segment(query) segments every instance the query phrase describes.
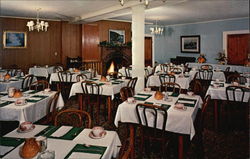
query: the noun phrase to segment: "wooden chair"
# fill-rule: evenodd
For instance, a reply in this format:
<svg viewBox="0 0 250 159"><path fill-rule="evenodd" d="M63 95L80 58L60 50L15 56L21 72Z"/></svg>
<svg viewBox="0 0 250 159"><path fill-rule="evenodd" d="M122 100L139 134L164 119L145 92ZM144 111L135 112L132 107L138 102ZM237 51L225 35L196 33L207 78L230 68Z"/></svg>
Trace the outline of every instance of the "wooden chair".
<svg viewBox="0 0 250 159"><path fill-rule="evenodd" d="M32 85L29 86L29 90L33 90L40 91L44 90L45 88L49 88L50 87L49 83L45 80L40 80L36 81L30 84Z"/></svg>
<svg viewBox="0 0 250 159"><path fill-rule="evenodd" d="M228 83L237 82L244 85L246 82L247 84L247 78L243 76L240 76L240 74L231 74L233 75L229 75L227 78L226 82Z"/></svg>
<svg viewBox="0 0 250 159"><path fill-rule="evenodd" d="M60 94L59 90L50 100L48 104L48 106L46 112L47 112L46 115L46 124L50 124L55 122L54 121L55 117L58 112L58 109L56 108L58 100Z"/></svg>
<svg viewBox="0 0 250 159"><path fill-rule="evenodd" d="M132 88L130 87L124 87L120 89L120 97L122 101L122 102L126 101L128 97L133 97L134 96L134 92Z"/></svg>
<svg viewBox="0 0 250 159"><path fill-rule="evenodd" d="M161 152L165 158L165 151L167 150L166 146L168 145L169 139L169 135L166 130L166 124L168 116L167 110L162 107L154 105L148 104L137 104L136 107L136 114L139 121L139 128L141 133L140 136L140 152L144 152L145 145L149 146L150 144L151 143L156 142L156 144L161 144ZM145 144L143 143L148 142L150 143ZM150 152L150 148L149 150L145 152Z"/></svg>
<svg viewBox="0 0 250 159"><path fill-rule="evenodd" d="M62 111L58 113L55 117L54 125L57 126L63 125L67 125L75 127L80 127L91 128L92 126L92 121L91 117L88 112L87 112L80 110L72 109L69 109Z"/></svg>
<svg viewBox="0 0 250 159"><path fill-rule="evenodd" d="M211 65L201 65L200 69L201 67L201 70L213 70L213 66Z"/></svg>
<svg viewBox="0 0 250 159"><path fill-rule="evenodd" d="M78 74L76 77L76 81L78 82L83 81L87 79L87 76L84 74Z"/></svg>
<svg viewBox="0 0 250 159"><path fill-rule="evenodd" d="M182 73L182 69L178 67L175 67L170 70L170 71L176 74L181 74Z"/></svg>
<svg viewBox="0 0 250 159"><path fill-rule="evenodd" d="M98 86L100 85L94 82L84 81L80 83L82 84L81 85L83 94L83 102L81 102L85 104L85 106L89 107L91 114L92 117L94 117L93 108L96 108L96 113L97 113L96 117L96 121L98 125L99 124L100 106L101 106L100 103L101 99L102 87ZM80 108L80 110L83 110L83 108ZM88 108L85 109L88 110Z"/></svg>
<svg viewBox="0 0 250 159"><path fill-rule="evenodd" d="M169 66L166 64L161 64L160 66L162 71L166 72L167 73L169 69Z"/></svg>
<svg viewBox="0 0 250 159"><path fill-rule="evenodd" d="M230 67L226 67L225 72L230 72Z"/></svg>
<svg viewBox="0 0 250 159"><path fill-rule="evenodd" d="M203 100L205 94L203 94L203 88L199 80L195 79L194 79L190 82L189 87L189 89L187 90L194 92L194 94L199 95L202 97Z"/></svg>
<svg viewBox="0 0 250 159"><path fill-rule="evenodd" d="M59 81L59 83L57 85L57 91L61 91L63 98L66 99L68 98L70 89L72 85L72 79L73 73L66 71L61 71L57 72L57 73Z"/></svg>
<svg viewBox="0 0 250 159"><path fill-rule="evenodd" d="M182 93L181 92L181 88L179 84L171 82L166 82L162 84L161 85L161 91L165 91L172 92L178 94Z"/></svg>
<svg viewBox="0 0 250 159"><path fill-rule="evenodd" d="M63 67L61 66L55 66L54 68L54 72L59 72L63 71Z"/></svg>
<svg viewBox="0 0 250 159"><path fill-rule="evenodd" d="M30 86L33 81L34 75L30 74L28 75L26 75L23 80L22 83L21 89L24 91L29 89Z"/></svg>
<svg viewBox="0 0 250 159"><path fill-rule="evenodd" d="M226 87L226 94L227 100L224 104L225 111L226 123L231 123L226 126L229 127L234 128L233 125L237 126L239 122L240 123L243 121L239 121L239 118L235 118L237 115L241 117L243 115L240 113L244 112L245 114L245 122L247 126L245 127L248 127L248 111L249 106L250 98L246 99L246 92L250 92L250 89L245 87L239 86L230 86Z"/></svg>
<svg viewBox="0 0 250 159"><path fill-rule="evenodd" d="M127 87L133 88L132 89L134 93L135 92L135 88L138 78L139 77L135 77L131 79L130 80L127 85Z"/></svg>
<svg viewBox="0 0 250 159"><path fill-rule="evenodd" d="M198 75L199 79L206 80L210 80L211 82L213 75L213 71L209 69L200 69Z"/></svg>
<svg viewBox="0 0 250 159"><path fill-rule="evenodd" d="M131 71L132 71L132 67L126 67L125 70L126 77L127 79L131 79L132 78Z"/></svg>
<svg viewBox="0 0 250 159"><path fill-rule="evenodd" d="M198 158L204 158L204 153L203 136L204 124L204 120L206 115L208 104L210 103L211 97L210 95L207 95L204 100L204 102L202 106L201 111L199 110L196 116L196 118L194 124L196 133L195 134L193 141L195 144L196 153Z"/></svg>
<svg viewBox="0 0 250 159"><path fill-rule="evenodd" d="M173 84L176 80L175 76L171 74L161 74L160 76L159 74L160 83L162 84L166 82L173 82Z"/></svg>

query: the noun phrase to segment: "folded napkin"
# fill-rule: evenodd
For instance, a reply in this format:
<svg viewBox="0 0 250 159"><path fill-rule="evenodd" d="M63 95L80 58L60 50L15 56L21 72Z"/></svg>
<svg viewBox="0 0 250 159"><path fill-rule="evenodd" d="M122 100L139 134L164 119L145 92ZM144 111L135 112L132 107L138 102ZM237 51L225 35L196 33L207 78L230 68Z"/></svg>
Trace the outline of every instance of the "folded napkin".
<svg viewBox="0 0 250 159"><path fill-rule="evenodd" d="M0 107L1 107L14 103L13 101L2 101L4 102L0 102Z"/></svg>
<svg viewBox="0 0 250 159"><path fill-rule="evenodd" d="M10 151L15 147L11 146L1 146L0 144L0 157L2 157L8 152Z"/></svg>
<svg viewBox="0 0 250 159"><path fill-rule="evenodd" d="M27 102L34 103L35 103L41 100L41 98L37 98L30 97L28 100L27 98Z"/></svg>
<svg viewBox="0 0 250 159"><path fill-rule="evenodd" d="M4 96L9 94L6 92L0 92L0 95L3 95Z"/></svg>
<svg viewBox="0 0 250 159"><path fill-rule="evenodd" d="M53 126L49 126L43 130L37 134L36 133L35 137L40 136L44 136L48 137L52 134L58 129L61 127Z"/></svg>
<svg viewBox="0 0 250 159"><path fill-rule="evenodd" d="M112 82L112 84L120 84L120 82Z"/></svg>
<svg viewBox="0 0 250 159"><path fill-rule="evenodd" d="M146 98L134 97L135 100L144 101L148 98Z"/></svg>
<svg viewBox="0 0 250 159"><path fill-rule="evenodd" d="M169 96L178 97L179 95L179 93L173 93Z"/></svg>
<svg viewBox="0 0 250 159"><path fill-rule="evenodd" d="M8 81L20 81L17 79L11 79Z"/></svg>
<svg viewBox="0 0 250 159"><path fill-rule="evenodd" d="M45 95L35 95L30 97L38 98L42 98L43 99L49 97Z"/></svg>
<svg viewBox="0 0 250 159"><path fill-rule="evenodd" d="M99 86L105 85L105 83L98 83Z"/></svg>
<svg viewBox="0 0 250 159"><path fill-rule="evenodd" d="M184 104L186 106L190 107L194 107L196 103L196 100L194 99L183 98L179 98L177 102L180 103Z"/></svg>
<svg viewBox="0 0 250 159"><path fill-rule="evenodd" d="M71 159L69 158L76 159L100 159L101 157L101 155L99 154L94 154L79 152L72 152L72 154L67 158Z"/></svg>
<svg viewBox="0 0 250 159"><path fill-rule="evenodd" d="M152 96L152 94L147 94L139 93L136 95L145 96Z"/></svg>
<svg viewBox="0 0 250 159"><path fill-rule="evenodd" d="M168 110L171 106L172 105L164 104L157 104L159 103L155 104L152 102L145 102L145 104L151 104L160 106L166 110Z"/></svg>
<svg viewBox="0 0 250 159"><path fill-rule="evenodd" d="M61 137L67 133L72 127L64 126L62 126L54 132L51 136L54 137Z"/></svg>
<svg viewBox="0 0 250 159"><path fill-rule="evenodd" d="M29 91L26 91L23 93L34 94L38 92L35 90L27 90Z"/></svg>
<svg viewBox="0 0 250 159"><path fill-rule="evenodd" d="M98 159L102 157L102 156L106 150L107 147L99 146L88 146L88 147L82 144L77 144L68 154L65 158L82 158L86 159L89 155L87 155L87 153L90 154L96 154L98 155L93 155L91 159L93 159L98 156L99 158ZM86 157L85 156L86 154Z"/></svg>
<svg viewBox="0 0 250 159"><path fill-rule="evenodd" d="M16 138L4 137L0 137L0 145L3 146L11 146L16 147L25 141L23 140L25 139Z"/></svg>

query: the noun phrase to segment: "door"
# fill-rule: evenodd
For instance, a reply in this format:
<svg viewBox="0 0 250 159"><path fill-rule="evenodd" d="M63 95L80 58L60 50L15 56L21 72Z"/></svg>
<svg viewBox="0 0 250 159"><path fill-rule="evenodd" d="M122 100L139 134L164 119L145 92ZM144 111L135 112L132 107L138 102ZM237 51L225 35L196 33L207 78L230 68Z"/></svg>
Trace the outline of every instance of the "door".
<svg viewBox="0 0 250 159"><path fill-rule="evenodd" d="M145 37L145 66L151 66L152 68L152 37Z"/></svg>
<svg viewBox="0 0 250 159"><path fill-rule="evenodd" d="M228 59L228 64L239 65L243 65L247 64L248 60L248 55L250 52L250 34L235 34L231 35L228 35L227 40Z"/></svg>

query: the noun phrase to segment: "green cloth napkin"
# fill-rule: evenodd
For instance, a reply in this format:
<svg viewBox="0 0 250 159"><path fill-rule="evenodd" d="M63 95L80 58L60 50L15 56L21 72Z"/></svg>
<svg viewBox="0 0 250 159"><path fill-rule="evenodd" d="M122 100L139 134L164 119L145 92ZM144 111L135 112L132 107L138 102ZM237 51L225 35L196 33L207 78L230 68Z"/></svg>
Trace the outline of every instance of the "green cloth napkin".
<svg viewBox="0 0 250 159"><path fill-rule="evenodd" d="M14 103L13 101L7 101L5 102L0 104L0 108L1 107Z"/></svg>
<svg viewBox="0 0 250 159"><path fill-rule="evenodd" d="M69 158L72 153L75 152L82 152L86 153L99 154L103 155L107 148L108 147L98 146L90 146L88 147L82 144L78 144L74 146L74 147L68 154L65 158ZM101 155L100 159L102 157Z"/></svg>
<svg viewBox="0 0 250 159"><path fill-rule="evenodd" d="M9 94L7 93L0 93L0 95L1 95L5 96Z"/></svg>
<svg viewBox="0 0 250 159"><path fill-rule="evenodd" d="M16 138L4 137L0 137L0 144L1 146L5 146L14 147L14 148L18 146L24 142L24 139ZM4 157L8 152L4 153L6 154L0 155L0 158ZM12 151L11 149L9 152Z"/></svg>
<svg viewBox="0 0 250 159"><path fill-rule="evenodd" d="M105 83L98 83L99 86L105 85Z"/></svg>
<svg viewBox="0 0 250 159"><path fill-rule="evenodd" d="M178 97L179 95L179 93L173 93L169 96Z"/></svg>
<svg viewBox="0 0 250 159"><path fill-rule="evenodd" d="M166 110L168 110L171 106L172 105L162 104L161 103L161 107L165 109Z"/></svg>
<svg viewBox="0 0 250 159"><path fill-rule="evenodd" d="M147 100L147 98L135 97L133 98L136 100L143 101Z"/></svg>
<svg viewBox="0 0 250 159"><path fill-rule="evenodd" d="M27 99L26 101L31 103L35 103L40 101L41 100L37 100Z"/></svg>
<svg viewBox="0 0 250 159"><path fill-rule="evenodd" d="M38 92L39 91L34 90L27 93L30 94L34 94ZM24 92L25 93L28 91Z"/></svg>
<svg viewBox="0 0 250 159"><path fill-rule="evenodd" d="M52 134L58 129L61 127L58 126L49 126L43 130L37 134L36 133L35 137L40 136L44 136L48 137Z"/></svg>
<svg viewBox="0 0 250 159"><path fill-rule="evenodd" d="M48 97L49 96L41 95L35 95L30 97L38 98L42 98L43 99Z"/></svg>
<svg viewBox="0 0 250 159"><path fill-rule="evenodd" d="M138 95L145 96L152 96L152 94L146 94L138 93Z"/></svg>
<svg viewBox="0 0 250 159"><path fill-rule="evenodd" d="M153 104L153 102L145 102L145 104Z"/></svg>
<svg viewBox="0 0 250 159"><path fill-rule="evenodd" d="M11 146L16 147L25 141L23 140L25 139L17 138L4 137L0 137L0 145L5 146Z"/></svg>
<svg viewBox="0 0 250 159"><path fill-rule="evenodd" d="M100 79L96 79L92 78L93 79L88 79L88 81L96 81Z"/></svg>
<svg viewBox="0 0 250 159"><path fill-rule="evenodd" d="M120 84L120 82L112 82L112 84Z"/></svg>
<svg viewBox="0 0 250 159"><path fill-rule="evenodd" d="M82 128L74 127L70 130L64 135L60 137L55 137L51 136L48 138L54 138L68 140L73 140L80 132L81 134L81 131L85 128Z"/></svg>
<svg viewBox="0 0 250 159"><path fill-rule="evenodd" d="M194 101L194 104L184 103L183 104L188 107L194 107L196 103L197 100L195 99L182 98L178 98L177 102L177 104L179 100L181 100L186 101L184 100L189 101Z"/></svg>
<svg viewBox="0 0 250 159"><path fill-rule="evenodd" d="M20 81L17 79L11 79L8 81Z"/></svg>

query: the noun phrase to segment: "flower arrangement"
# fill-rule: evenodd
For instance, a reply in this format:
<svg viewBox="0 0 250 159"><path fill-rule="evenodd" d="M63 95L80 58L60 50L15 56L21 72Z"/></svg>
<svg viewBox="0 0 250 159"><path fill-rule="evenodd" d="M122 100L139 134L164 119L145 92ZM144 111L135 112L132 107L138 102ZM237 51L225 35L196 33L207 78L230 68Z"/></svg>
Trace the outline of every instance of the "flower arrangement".
<svg viewBox="0 0 250 159"><path fill-rule="evenodd" d="M225 53L224 49L222 52L218 52L218 58L217 56L216 61L217 59L220 64L225 64L227 60Z"/></svg>
<svg viewBox="0 0 250 159"><path fill-rule="evenodd" d="M203 55L202 52L199 57L197 59L198 63L205 63L206 62L206 58L204 53Z"/></svg>

